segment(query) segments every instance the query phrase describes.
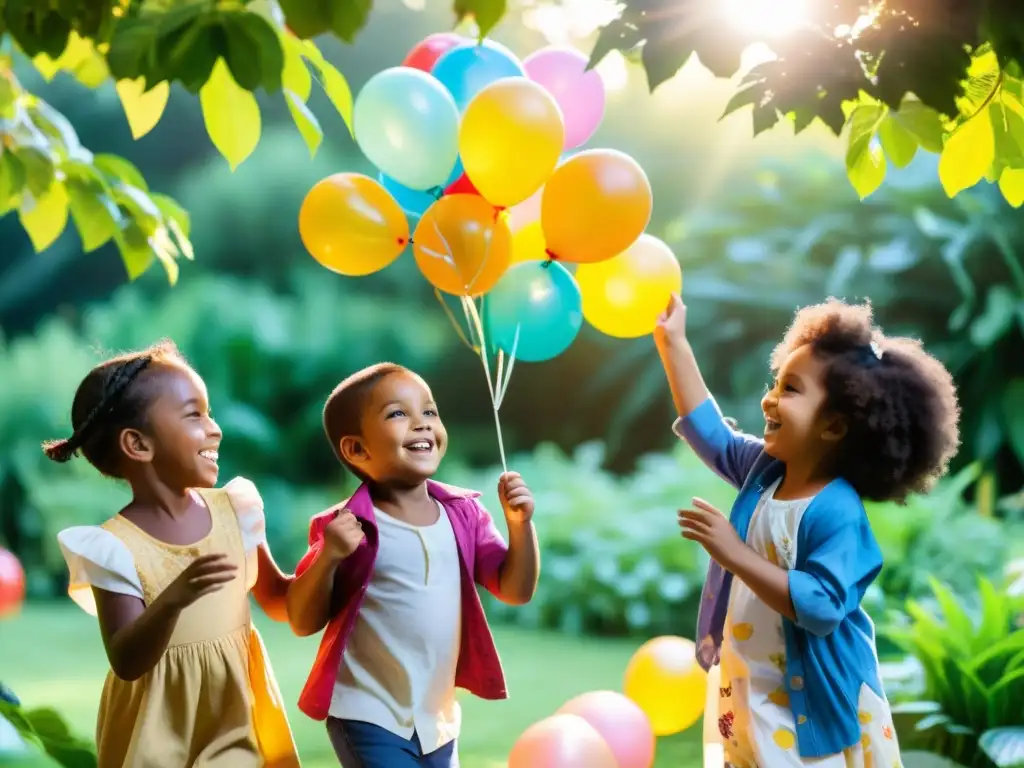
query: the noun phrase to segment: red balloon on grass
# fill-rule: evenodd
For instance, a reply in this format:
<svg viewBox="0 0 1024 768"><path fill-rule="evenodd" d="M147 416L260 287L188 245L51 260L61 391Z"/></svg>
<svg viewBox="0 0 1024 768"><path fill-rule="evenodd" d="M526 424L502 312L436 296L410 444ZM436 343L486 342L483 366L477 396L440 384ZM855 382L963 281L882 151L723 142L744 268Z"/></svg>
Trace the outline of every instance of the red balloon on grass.
<svg viewBox="0 0 1024 768"><path fill-rule="evenodd" d="M457 46L467 42L467 38L454 33L447 32L432 34L413 47L402 62L403 66L419 69L429 73L440 56Z"/></svg>
<svg viewBox="0 0 1024 768"><path fill-rule="evenodd" d="M23 603L25 595L25 574L17 557L6 549L0 548L0 618L5 618L17 612Z"/></svg>

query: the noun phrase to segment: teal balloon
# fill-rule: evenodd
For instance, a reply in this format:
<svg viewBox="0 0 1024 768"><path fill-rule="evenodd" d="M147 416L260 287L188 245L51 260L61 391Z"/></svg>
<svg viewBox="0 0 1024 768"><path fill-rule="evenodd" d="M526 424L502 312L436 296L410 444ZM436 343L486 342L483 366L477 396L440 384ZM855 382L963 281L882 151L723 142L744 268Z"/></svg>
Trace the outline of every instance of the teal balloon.
<svg viewBox="0 0 1024 768"><path fill-rule="evenodd" d="M443 185L454 167L458 156L459 113L451 94L434 78L425 72L407 67L393 67L374 75L361 89L354 104L353 117L356 142L367 158L383 173L403 186L420 191Z"/></svg>
<svg viewBox="0 0 1024 768"><path fill-rule="evenodd" d="M469 43L458 46L444 53L432 67L432 74L451 94L459 111L463 111L475 95L492 82L509 77L527 77L520 60L507 47L486 38L482 43Z"/></svg>
<svg viewBox="0 0 1024 768"><path fill-rule="evenodd" d="M515 350L515 360L530 362L542 362L556 357L570 346L578 334L583 322L581 293L573 275L558 263L533 261L512 265L484 299L484 324L485 336L491 346L510 354Z"/></svg>
<svg viewBox="0 0 1024 768"><path fill-rule="evenodd" d="M394 179L381 172L378 177L381 184L393 197L406 214L413 219L419 219L425 212L437 199L437 195L432 191L415 190L401 184ZM464 172L461 159L457 159L455 166L448 178L442 186L445 189L459 179Z"/></svg>

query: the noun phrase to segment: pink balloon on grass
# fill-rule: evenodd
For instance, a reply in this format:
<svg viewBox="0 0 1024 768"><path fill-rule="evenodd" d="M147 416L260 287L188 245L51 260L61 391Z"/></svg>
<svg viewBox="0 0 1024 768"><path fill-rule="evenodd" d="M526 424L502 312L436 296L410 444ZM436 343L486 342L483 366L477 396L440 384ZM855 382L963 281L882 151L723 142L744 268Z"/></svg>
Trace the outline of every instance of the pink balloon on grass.
<svg viewBox="0 0 1024 768"><path fill-rule="evenodd" d="M564 148L569 149L583 145L596 131L604 114L606 94L603 81L595 69L587 70L588 56L572 48L561 46L552 46L537 51L522 62L528 77L544 87L555 99L563 114L565 129Z"/></svg>
<svg viewBox="0 0 1024 768"><path fill-rule="evenodd" d="M624 695L613 691L595 691L580 695L569 701L558 710L558 714L571 714L583 718L601 735L612 751L617 761L617 768L652 768L655 754L655 737L648 717L640 707Z"/></svg>

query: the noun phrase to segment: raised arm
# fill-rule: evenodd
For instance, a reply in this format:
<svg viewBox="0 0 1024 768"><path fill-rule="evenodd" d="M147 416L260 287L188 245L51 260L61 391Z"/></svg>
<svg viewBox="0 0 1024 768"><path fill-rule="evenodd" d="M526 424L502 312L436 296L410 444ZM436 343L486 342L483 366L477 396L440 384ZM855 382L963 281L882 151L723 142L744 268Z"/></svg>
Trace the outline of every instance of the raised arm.
<svg viewBox="0 0 1024 768"><path fill-rule="evenodd" d="M339 564L360 546L364 546L365 535L357 518L346 509L330 519L315 518L311 525L309 549L297 566L295 579L289 586L286 599L288 620L295 634L301 636L313 635L324 629L331 618L331 607L335 573Z"/></svg>
<svg viewBox="0 0 1024 768"><path fill-rule="evenodd" d="M659 319L654 335L655 341L669 384L677 414L681 417L687 416L710 396L686 333L686 308L679 296L674 294L668 306Z"/></svg>

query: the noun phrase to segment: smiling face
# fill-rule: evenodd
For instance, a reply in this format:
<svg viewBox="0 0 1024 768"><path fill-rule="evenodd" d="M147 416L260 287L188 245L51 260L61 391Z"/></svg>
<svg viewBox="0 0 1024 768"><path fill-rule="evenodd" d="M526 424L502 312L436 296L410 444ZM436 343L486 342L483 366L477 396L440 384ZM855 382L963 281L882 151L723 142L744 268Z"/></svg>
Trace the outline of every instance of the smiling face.
<svg viewBox="0 0 1024 768"><path fill-rule="evenodd" d="M761 400L766 422L764 434L766 452L775 459L788 463L803 460L820 461L845 434L845 428L841 420L826 412L827 391L825 385L827 364L815 356L810 345L803 345L791 352L780 367L774 385Z"/></svg>
<svg viewBox="0 0 1024 768"><path fill-rule="evenodd" d="M145 430L125 430L121 435L122 449L130 460L148 464L168 487L184 489L215 486L218 475L218 452L223 433L211 417L206 386L197 373L187 365L177 362L167 362L160 365L159 393L147 412Z"/></svg>
<svg viewBox="0 0 1024 768"><path fill-rule="evenodd" d="M342 437L340 448L345 459L363 474L378 483L419 484L435 474L446 451L447 434L428 386L418 375L404 371L389 374L379 381L368 396L361 419L361 435Z"/></svg>

